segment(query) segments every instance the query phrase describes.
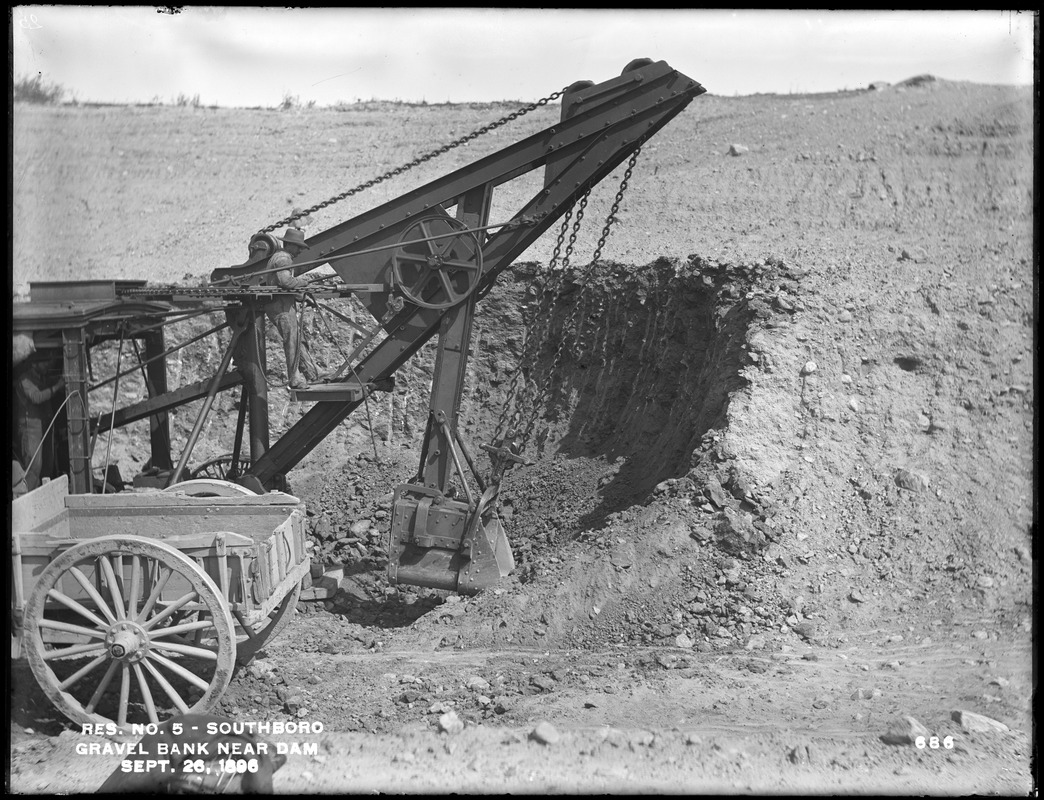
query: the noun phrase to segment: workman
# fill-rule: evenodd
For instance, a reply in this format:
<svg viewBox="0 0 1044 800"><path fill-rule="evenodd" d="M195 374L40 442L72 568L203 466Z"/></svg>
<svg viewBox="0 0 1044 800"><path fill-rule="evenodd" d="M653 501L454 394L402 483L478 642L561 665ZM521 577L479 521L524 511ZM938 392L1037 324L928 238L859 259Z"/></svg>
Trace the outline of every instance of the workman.
<svg viewBox="0 0 1044 800"><path fill-rule="evenodd" d="M16 407L16 435L25 476L26 491L31 491L39 486L45 462L50 472L50 455L42 445L45 431L51 420L51 399L65 387L64 378L60 376L55 383L49 386L41 361L33 359L17 375L15 383Z"/></svg>
<svg viewBox="0 0 1044 800"><path fill-rule="evenodd" d="M266 315L275 325L283 341L289 386L294 389L308 388L308 382L318 379L318 371L302 339L297 313L297 304L293 296L276 297L265 305ZM300 228L289 227L281 240L283 246L268 260L266 270L279 270L269 274L268 278L284 290L299 291L309 284L308 280L294 276L292 268L293 258L308 248Z"/></svg>

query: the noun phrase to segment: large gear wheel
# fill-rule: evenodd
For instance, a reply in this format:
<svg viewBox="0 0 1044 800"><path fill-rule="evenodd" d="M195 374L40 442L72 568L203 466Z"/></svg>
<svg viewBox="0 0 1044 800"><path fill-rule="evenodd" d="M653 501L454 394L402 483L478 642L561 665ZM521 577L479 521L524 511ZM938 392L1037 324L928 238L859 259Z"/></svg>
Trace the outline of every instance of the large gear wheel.
<svg viewBox="0 0 1044 800"><path fill-rule="evenodd" d="M392 252L392 268L396 288L410 301L423 308L446 309L457 305L469 297L479 286L483 268L482 249L476 234L467 230L463 223L447 216L430 216L419 220L408 228L401 239L402 245Z"/></svg>

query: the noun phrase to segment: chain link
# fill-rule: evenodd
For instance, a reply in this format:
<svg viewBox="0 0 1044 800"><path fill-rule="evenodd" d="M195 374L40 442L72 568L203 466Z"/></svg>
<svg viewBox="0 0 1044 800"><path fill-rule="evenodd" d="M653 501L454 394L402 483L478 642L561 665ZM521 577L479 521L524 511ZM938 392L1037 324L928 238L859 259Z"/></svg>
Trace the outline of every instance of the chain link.
<svg viewBox="0 0 1044 800"><path fill-rule="evenodd" d="M550 309L565 275L584 215L589 195L589 190L581 198L578 204L571 205L564 216L549 265L547 279L540 285L535 278L530 288L536 294L536 302L528 320L525 320L525 332L519 360L519 368L513 372L508 388L507 397L502 407L495 431L495 441L501 441L512 432L517 431L521 422L525 395L533 392L530 382L525 376L533 372L537 355L546 335ZM572 229L566 246L566 235L572 221ZM571 221L575 210L576 219Z"/></svg>
<svg viewBox="0 0 1044 800"><path fill-rule="evenodd" d="M494 441L501 442L511 438L517 455L521 455L530 441L539 413L550 393L551 385L566 349L567 334L577 323L586 286L597 265L612 228L618 220L617 216L645 138L643 137L630 157L624 174L591 259L576 282L579 289L562 329L551 364L537 380L535 376L538 352L550 334L551 308L561 295L561 290L587 204L590 190L580 200L560 268L555 270L573 209L568 212L563 222L549 266L550 276L538 289L538 305L528 324L518 369L513 375L508 390L508 397L498 420Z"/></svg>
<svg viewBox="0 0 1044 800"><path fill-rule="evenodd" d="M334 196L311 207L297 212L260 230L259 233L268 233L325 208L410 170L428 161L477 138L559 98L567 91L568 87L564 88L519 109L456 140L418 157L407 163L346 191Z"/></svg>

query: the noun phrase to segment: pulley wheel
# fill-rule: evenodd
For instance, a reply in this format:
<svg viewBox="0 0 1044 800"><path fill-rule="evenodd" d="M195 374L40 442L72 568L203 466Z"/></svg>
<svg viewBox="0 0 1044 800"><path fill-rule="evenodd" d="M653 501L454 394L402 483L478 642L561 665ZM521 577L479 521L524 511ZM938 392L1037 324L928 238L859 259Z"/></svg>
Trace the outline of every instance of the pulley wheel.
<svg viewBox="0 0 1044 800"><path fill-rule="evenodd" d="M441 309L453 307L469 297L479 287L483 263L481 246L476 234L468 231L463 223L450 217L430 216L419 220L407 229L392 256L392 269L396 287L409 300L422 308Z"/></svg>

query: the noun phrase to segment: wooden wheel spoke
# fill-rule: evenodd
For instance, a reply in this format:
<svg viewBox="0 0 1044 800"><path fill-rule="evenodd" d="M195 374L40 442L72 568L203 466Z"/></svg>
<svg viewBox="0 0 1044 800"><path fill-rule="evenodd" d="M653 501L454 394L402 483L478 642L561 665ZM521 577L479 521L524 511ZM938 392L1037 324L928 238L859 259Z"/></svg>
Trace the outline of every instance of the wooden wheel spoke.
<svg viewBox="0 0 1044 800"><path fill-rule="evenodd" d="M156 583L149 596L135 620L136 622L141 623L148 615L157 602L170 578L173 574L173 570L168 570ZM157 575L160 570L160 565L157 565Z"/></svg>
<svg viewBox="0 0 1044 800"><path fill-rule="evenodd" d="M140 590L141 568L140 559L137 555L133 555L131 565L131 575L130 588L127 599L127 618L134 618L137 611L138 594Z"/></svg>
<svg viewBox="0 0 1044 800"><path fill-rule="evenodd" d="M106 652L105 647L99 643L91 642L60 649L52 650L45 652L42 656L44 660L51 660L59 658L70 657L75 655L84 656L99 654Z"/></svg>
<svg viewBox="0 0 1044 800"><path fill-rule="evenodd" d="M42 628L87 636L92 638L101 639L105 638L105 631L98 630L60 621L43 618L37 621L37 625Z"/></svg>
<svg viewBox="0 0 1044 800"><path fill-rule="evenodd" d="M52 589L48 592L48 596L81 615L101 629L108 629L108 624L91 611L75 600L69 597L57 589Z"/></svg>
<svg viewBox="0 0 1044 800"><path fill-rule="evenodd" d="M196 599L199 595L194 591L187 593L176 600L155 616L143 623L144 630L150 630L161 621L165 619L179 610L184 606Z"/></svg>
<svg viewBox="0 0 1044 800"><path fill-rule="evenodd" d="M159 720L152 693L147 684L144 673L139 663L134 663L133 667L142 697L150 722L158 724Z"/></svg>
<svg viewBox="0 0 1044 800"><path fill-rule="evenodd" d="M193 631L213 627L213 623L207 619L198 621L188 622L173 626L159 629L158 631L150 631L150 641L188 631Z"/></svg>
<svg viewBox="0 0 1044 800"><path fill-rule="evenodd" d="M93 711L112 679L117 669L121 666L121 662L113 659L84 709L89 713Z"/></svg>
<svg viewBox="0 0 1044 800"><path fill-rule="evenodd" d="M209 686L209 682L173 661L155 652L151 652L148 658L163 666L168 670L192 685L205 692Z"/></svg>
<svg viewBox="0 0 1044 800"><path fill-rule="evenodd" d="M130 680L130 670L126 664L123 665L121 676L120 698L117 722L121 727L126 725L127 721L127 715L129 704Z"/></svg>
<svg viewBox="0 0 1044 800"><path fill-rule="evenodd" d="M124 614L125 605L123 600L122 593L119 586L111 563L109 559L103 555L99 559L101 569L109 588L109 592L112 598L117 615L122 618Z"/></svg>
<svg viewBox="0 0 1044 800"><path fill-rule="evenodd" d="M153 650L163 650L208 660L216 661L218 657L217 650L201 646L168 642L155 642L152 644Z"/></svg>
<svg viewBox="0 0 1044 800"><path fill-rule="evenodd" d="M107 652L100 655L72 675L67 678L59 684L59 689L64 691L94 670L104 662L110 658Z"/></svg>
<svg viewBox="0 0 1044 800"><path fill-rule="evenodd" d="M189 707L170 683L159 671L158 668L147 659L143 663L146 668L182 714L188 713Z"/></svg>
<svg viewBox="0 0 1044 800"><path fill-rule="evenodd" d="M116 617L98 591L78 567L72 566L68 571L95 603L98 609L109 622L110 624L116 622Z"/></svg>

